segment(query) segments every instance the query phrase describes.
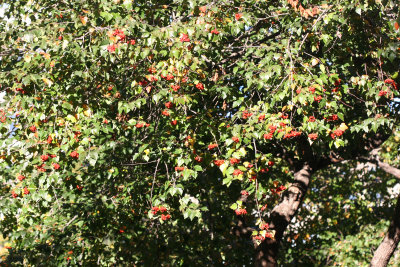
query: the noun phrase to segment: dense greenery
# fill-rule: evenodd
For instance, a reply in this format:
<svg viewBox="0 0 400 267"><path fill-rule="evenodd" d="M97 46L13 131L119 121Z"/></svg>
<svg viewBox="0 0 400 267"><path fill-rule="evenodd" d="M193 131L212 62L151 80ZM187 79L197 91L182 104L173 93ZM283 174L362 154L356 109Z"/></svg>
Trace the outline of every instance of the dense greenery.
<svg viewBox="0 0 400 267"><path fill-rule="evenodd" d="M302 257L307 254L313 264L331 264L325 248L335 243L341 230L344 236L356 237L365 225L377 223L376 216L388 215L394 200L387 197L387 190L397 182L389 177L375 184L373 170L360 174L354 170L358 160L383 144L392 149L382 156L398 166L398 142L393 133L399 126L398 108L393 101L398 95L399 48L398 1L365 1L225 0L210 2L200 0L146 1L17 0L4 2L5 15L0 22L0 85L6 101L0 104L0 127L1 231L10 244L10 263L36 266L47 265L172 265L250 265L261 259L253 250L269 251L258 245L282 241L281 263L308 262ZM290 228L282 240L283 233L297 209L292 209L281 224L275 215L282 214L279 204L295 198L300 204L307 190L310 195L304 203L321 207L311 213L306 207L295 220L304 219L305 227ZM306 177L313 175L310 187L297 179L305 172ZM360 195L365 199L357 206L343 207ZM365 248L360 259L366 263L372 254L365 254ZM294 239L292 232L300 235L290 246L287 237Z"/></svg>

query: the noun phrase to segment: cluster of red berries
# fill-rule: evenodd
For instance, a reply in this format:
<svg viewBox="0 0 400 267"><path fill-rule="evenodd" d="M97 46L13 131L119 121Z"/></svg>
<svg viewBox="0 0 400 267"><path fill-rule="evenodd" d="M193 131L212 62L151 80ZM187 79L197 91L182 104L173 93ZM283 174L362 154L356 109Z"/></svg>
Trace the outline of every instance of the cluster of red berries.
<svg viewBox="0 0 400 267"><path fill-rule="evenodd" d="M240 160L236 158L232 158L231 157L230 162L232 165L240 163Z"/></svg>
<svg viewBox="0 0 400 267"><path fill-rule="evenodd" d="M314 101L319 102L321 101L323 97L320 95L316 96L314 96Z"/></svg>
<svg viewBox="0 0 400 267"><path fill-rule="evenodd" d="M273 237L272 233L267 232L263 237L263 235L259 235L253 236L253 239L263 241L261 240L265 240L267 238L273 238Z"/></svg>
<svg viewBox="0 0 400 267"><path fill-rule="evenodd" d="M167 211L167 209L165 207L161 206L154 206L156 207L152 207L152 214L156 215L159 211L159 213L163 213ZM165 221L170 219L171 217L171 215L169 214L161 214L161 220Z"/></svg>
<svg viewBox="0 0 400 267"><path fill-rule="evenodd" d="M277 194L279 195L282 191L286 190L286 187L282 185L280 186L275 189L270 189L270 190L273 194Z"/></svg>
<svg viewBox="0 0 400 267"><path fill-rule="evenodd" d="M167 74L167 76L161 75L161 79L162 78L168 81L173 79L175 77L171 74Z"/></svg>
<svg viewBox="0 0 400 267"><path fill-rule="evenodd" d="M242 190L241 193L242 196L249 196L249 192L245 190Z"/></svg>
<svg viewBox="0 0 400 267"><path fill-rule="evenodd" d="M23 189L23 194L26 195L30 194L30 193L29 189L25 186ZM11 194L13 198L17 198L19 195L17 193L16 194L14 190L12 190Z"/></svg>
<svg viewBox="0 0 400 267"><path fill-rule="evenodd" d="M343 130L338 128L338 129L335 130L330 134L332 139L336 139L334 138L338 137L342 136L344 132Z"/></svg>
<svg viewBox="0 0 400 267"><path fill-rule="evenodd" d="M27 92L21 88L16 88L17 93L18 92L21 92L21 94L25 94Z"/></svg>
<svg viewBox="0 0 400 267"><path fill-rule="evenodd" d="M158 212L162 213L167 211L166 207L160 206L155 206L153 207L152 208L152 212L155 216Z"/></svg>
<svg viewBox="0 0 400 267"><path fill-rule="evenodd" d="M233 172L233 176L238 176L244 173L242 172L244 171L238 170L240 169L235 169Z"/></svg>
<svg viewBox="0 0 400 267"><path fill-rule="evenodd" d="M117 29L111 34L114 36L118 36L121 41L125 39L126 36L125 35L123 31L118 29Z"/></svg>
<svg viewBox="0 0 400 267"><path fill-rule="evenodd" d="M197 83L196 86L196 88L200 90L204 90L204 85L201 83Z"/></svg>
<svg viewBox="0 0 400 267"><path fill-rule="evenodd" d="M3 123L6 121L6 115L5 111L1 110L0 111L0 122Z"/></svg>
<svg viewBox="0 0 400 267"><path fill-rule="evenodd" d="M126 36L122 30L116 29L112 34L112 36L116 36L118 37L118 41L124 41L126 38ZM112 53L113 51L114 53L117 47L115 44L112 44L107 47L107 50ZM134 40L127 40L127 44L134 45L135 45L136 41Z"/></svg>
<svg viewBox="0 0 400 267"><path fill-rule="evenodd" d="M217 34L221 33L216 29L213 29L212 31L211 29L211 34L219 35Z"/></svg>
<svg viewBox="0 0 400 267"><path fill-rule="evenodd" d="M236 209L235 211L236 215L240 216L241 215L246 215L247 213L246 209Z"/></svg>
<svg viewBox="0 0 400 267"><path fill-rule="evenodd" d="M341 79L339 79L335 81L335 87L333 90L332 88L332 92L338 92L340 83L341 83Z"/></svg>
<svg viewBox="0 0 400 267"><path fill-rule="evenodd" d="M385 79L384 83L385 82L387 84L389 84L393 86L395 90L396 89L397 90L398 89L397 85L393 79Z"/></svg>
<svg viewBox="0 0 400 267"><path fill-rule="evenodd" d="M379 94L377 95L381 96L385 96L387 93L388 92L384 90L380 90Z"/></svg>
<svg viewBox="0 0 400 267"><path fill-rule="evenodd" d="M174 104L171 102L166 102L165 105L166 108L170 109L174 107Z"/></svg>
<svg viewBox="0 0 400 267"><path fill-rule="evenodd" d="M50 155L46 154L47 155L42 155L41 158L42 161L45 162L50 158L48 157L54 158L57 156L53 154Z"/></svg>
<svg viewBox="0 0 400 267"><path fill-rule="evenodd" d="M251 113L246 110L244 110L242 116L243 119L247 119L253 115L253 113Z"/></svg>
<svg viewBox="0 0 400 267"><path fill-rule="evenodd" d="M338 116L335 114L330 116L325 120L330 121L334 121L338 120Z"/></svg>
<svg viewBox="0 0 400 267"><path fill-rule="evenodd" d="M223 160L214 160L214 164L217 166L222 166L220 165L224 164L225 161Z"/></svg>
<svg viewBox="0 0 400 267"><path fill-rule="evenodd" d="M181 33L180 41L183 42L190 42L189 36L187 34Z"/></svg>
<svg viewBox="0 0 400 267"><path fill-rule="evenodd" d="M277 128L277 126L271 125L269 127L269 132L265 134L264 133L264 137L263 135L264 139L269 140L273 138L273 134L274 134Z"/></svg>
<svg viewBox="0 0 400 267"><path fill-rule="evenodd" d="M170 219L171 217L171 215L169 214L166 215L162 214L161 216L161 220L165 221Z"/></svg>
<svg viewBox="0 0 400 267"><path fill-rule="evenodd" d="M171 85L172 90L176 92L180 89L180 86L178 85Z"/></svg>
<svg viewBox="0 0 400 267"><path fill-rule="evenodd" d="M269 228L269 224L267 223L264 223L260 224L259 228L262 230L268 230Z"/></svg>
<svg viewBox="0 0 400 267"><path fill-rule="evenodd" d="M284 113L283 112L280 116L280 118L285 119L289 118L288 117L288 115Z"/></svg>
<svg viewBox="0 0 400 267"><path fill-rule="evenodd" d="M217 145L219 144L214 144L216 143L208 145L208 150L211 150L219 146Z"/></svg>
<svg viewBox="0 0 400 267"><path fill-rule="evenodd" d="M316 133L311 133L307 136L312 140L316 140L318 138L318 134Z"/></svg>
<svg viewBox="0 0 400 267"><path fill-rule="evenodd" d="M73 151L70 153L70 157L75 158L73 159L78 159L79 157L79 153L77 151Z"/></svg>
<svg viewBox="0 0 400 267"><path fill-rule="evenodd" d="M149 123L139 122L137 123L136 123L135 127L137 128L141 128L145 126L148 127L151 125Z"/></svg>
<svg viewBox="0 0 400 267"><path fill-rule="evenodd" d="M284 135L283 139L287 139L297 137L301 135L301 132L296 131L292 130L291 132Z"/></svg>

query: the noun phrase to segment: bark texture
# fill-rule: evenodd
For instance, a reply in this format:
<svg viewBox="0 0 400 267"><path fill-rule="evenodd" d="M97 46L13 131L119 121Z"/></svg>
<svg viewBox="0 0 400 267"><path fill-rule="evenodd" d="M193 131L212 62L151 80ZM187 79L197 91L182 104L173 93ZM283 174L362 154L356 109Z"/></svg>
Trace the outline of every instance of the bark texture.
<svg viewBox="0 0 400 267"><path fill-rule="evenodd" d="M400 196L399 194L397 201L396 207L388 230L384 238L379 246L375 252L372 260L370 266L373 267L380 267L387 266L389 261L397 247L400 240ZM384 171L400 179L400 169L392 166L387 163L380 161L379 157L377 154L378 151L373 151L372 155L373 157L372 162L376 164L380 168Z"/></svg>
<svg viewBox="0 0 400 267"><path fill-rule="evenodd" d="M370 266L373 267L382 267L387 266L390 259L397 247L400 240L400 195L397 200L397 204L396 205L394 214L388 230L383 240L375 252L372 260Z"/></svg>
<svg viewBox="0 0 400 267"><path fill-rule="evenodd" d="M309 164L304 164L301 169L294 173L294 181L283 196L281 203L274 208L271 214L270 229L275 230L275 239L266 239L256 248L256 267L272 267L277 266L277 259L279 247L279 244L287 227L299 208L307 191L312 173L312 169Z"/></svg>

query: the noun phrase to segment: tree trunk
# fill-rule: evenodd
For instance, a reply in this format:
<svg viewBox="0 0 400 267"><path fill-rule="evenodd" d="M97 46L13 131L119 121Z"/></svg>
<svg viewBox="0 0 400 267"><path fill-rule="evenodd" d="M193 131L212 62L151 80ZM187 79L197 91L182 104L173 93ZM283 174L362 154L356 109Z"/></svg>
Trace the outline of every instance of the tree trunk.
<svg viewBox="0 0 400 267"><path fill-rule="evenodd" d="M387 232L383 240L375 252L372 260L370 266L373 267L382 267L387 266L390 259L397 247L400 240L400 195L399 195L392 220L389 227Z"/></svg>
<svg viewBox="0 0 400 267"><path fill-rule="evenodd" d="M275 239L266 239L260 244L256 250L256 260L255 265L258 267L273 267L277 266L277 257L279 248L279 244L287 227L299 208L307 191L313 170L307 163L303 167L294 174L294 181L292 184L284 194L281 203L275 207L271 213L270 224L270 229L275 231Z"/></svg>

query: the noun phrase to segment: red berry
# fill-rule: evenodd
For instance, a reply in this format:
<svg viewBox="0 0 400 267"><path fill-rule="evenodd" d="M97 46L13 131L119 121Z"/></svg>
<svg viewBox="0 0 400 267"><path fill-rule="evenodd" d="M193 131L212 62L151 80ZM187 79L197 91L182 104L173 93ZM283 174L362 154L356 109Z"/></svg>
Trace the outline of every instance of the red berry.
<svg viewBox="0 0 400 267"><path fill-rule="evenodd" d="M215 160L214 163L216 166L222 166L220 165L224 164L225 161L223 160Z"/></svg>
<svg viewBox="0 0 400 267"><path fill-rule="evenodd" d="M231 157L230 162L232 165L237 164L241 161L240 160L236 158L232 158Z"/></svg>
<svg viewBox="0 0 400 267"><path fill-rule="evenodd" d="M242 172L244 171L242 171L238 169L237 169L233 171L233 176L238 176L244 173Z"/></svg>
<svg viewBox="0 0 400 267"><path fill-rule="evenodd" d="M27 187L24 187L23 192L26 196L27 195L31 193L30 192Z"/></svg>
<svg viewBox="0 0 400 267"><path fill-rule="evenodd" d="M70 153L70 157L75 158L73 159L78 159L79 157L79 153L77 151L73 151Z"/></svg>
<svg viewBox="0 0 400 267"><path fill-rule="evenodd" d="M197 83L196 86L197 89L202 90L204 89L204 85L201 83Z"/></svg>
<svg viewBox="0 0 400 267"><path fill-rule="evenodd" d="M316 133L312 133L307 136L312 140L316 140L318 138L318 134Z"/></svg>
<svg viewBox="0 0 400 267"><path fill-rule="evenodd" d="M111 46L110 44L107 48L107 50L111 53L115 52L116 48L116 47L113 43Z"/></svg>
<svg viewBox="0 0 400 267"><path fill-rule="evenodd" d="M183 42L190 42L189 36L187 34L181 33L180 41Z"/></svg>
<svg viewBox="0 0 400 267"><path fill-rule="evenodd" d="M170 109L175 105L171 102L166 102L165 105L166 108Z"/></svg>
<svg viewBox="0 0 400 267"><path fill-rule="evenodd" d="M60 166L58 163L54 163L52 164L54 169L57 170L61 167Z"/></svg>
<svg viewBox="0 0 400 267"><path fill-rule="evenodd" d="M209 145L208 146L208 150L211 150L219 146L216 144L211 144Z"/></svg>

